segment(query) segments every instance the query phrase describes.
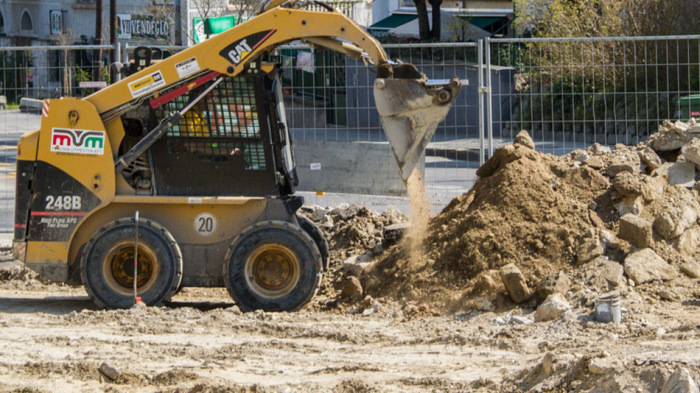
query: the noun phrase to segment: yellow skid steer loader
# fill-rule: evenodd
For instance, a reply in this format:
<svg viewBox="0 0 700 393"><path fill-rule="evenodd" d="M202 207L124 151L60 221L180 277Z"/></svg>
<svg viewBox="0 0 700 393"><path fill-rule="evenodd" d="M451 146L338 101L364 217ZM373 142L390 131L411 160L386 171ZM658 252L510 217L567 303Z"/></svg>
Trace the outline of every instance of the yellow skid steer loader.
<svg viewBox="0 0 700 393"><path fill-rule="evenodd" d="M379 44L362 28L333 8L316 12L306 8L312 2L273 0L254 18L169 58L150 64L148 51L140 48L126 78L83 99L65 98L49 101L48 114L42 118L41 129L23 135L18 146L14 243L14 256L48 279L84 285L89 295L100 308L126 308L132 306L136 295L149 305L158 305L172 297L183 286L225 286L242 310L292 311L304 306L313 297L328 266L328 246L320 230L313 223L296 214L304 199L293 194L297 181L291 141L285 120L279 65L266 62L271 50L295 40L364 59L377 71L374 92L382 122L403 178L407 179L440 121L445 117L461 87L457 79L440 85L431 84L413 65L391 62Z"/></svg>

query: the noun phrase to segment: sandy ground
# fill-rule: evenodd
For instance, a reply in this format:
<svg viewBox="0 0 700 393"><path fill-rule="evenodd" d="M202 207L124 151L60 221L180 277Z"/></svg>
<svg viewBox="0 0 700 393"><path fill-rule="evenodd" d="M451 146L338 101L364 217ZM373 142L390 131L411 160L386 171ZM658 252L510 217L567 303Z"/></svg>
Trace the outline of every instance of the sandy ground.
<svg viewBox="0 0 700 393"><path fill-rule="evenodd" d="M474 312L463 315L405 317L399 303L385 302L371 315L351 315L333 311L303 311L295 313L240 313L223 289L185 289L166 307L110 311L97 311L82 289L15 279L0 283L0 392L415 392L522 391L656 391L674 370L685 366L697 380L700 370L700 298L685 299L675 302L644 301L623 314L623 323L616 325L591 322L591 310L580 306L556 321L526 325L503 323L512 315L526 314L532 311L517 309L508 314ZM602 374L589 364L595 361L604 365ZM116 373L98 371L104 362Z"/></svg>

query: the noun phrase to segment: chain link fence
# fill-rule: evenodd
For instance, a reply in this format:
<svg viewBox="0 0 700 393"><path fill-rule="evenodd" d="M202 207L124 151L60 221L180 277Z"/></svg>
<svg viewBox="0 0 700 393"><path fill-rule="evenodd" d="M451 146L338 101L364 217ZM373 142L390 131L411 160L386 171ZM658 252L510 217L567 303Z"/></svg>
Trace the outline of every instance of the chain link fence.
<svg viewBox="0 0 700 393"><path fill-rule="evenodd" d="M561 154L595 143L613 145L617 143L634 144L647 138L663 120L700 116L700 97L691 97L700 92L700 36L655 37L485 40L473 43L393 44L384 46L390 58L412 63L432 80L459 78L463 86L455 104L437 130L426 152L426 189L437 211L453 198L467 191L476 179L475 169L499 146L510 142L521 129L528 129L540 151ZM361 61L326 50L294 45L282 47L272 54L283 66L283 93L289 128L295 140L386 143L373 97L374 72ZM0 48L0 157L0 230L11 231L14 193L16 142L23 133L40 127L40 100L65 96L85 97L110 80L108 67L98 67L93 59L107 59L113 48L108 46L42 47ZM305 194L309 203L325 205L356 201L380 208L388 204L407 206L405 198L383 197L318 196ZM124 46L116 56L127 61L129 48ZM20 103L29 99L39 100L19 111ZM166 56L184 48L161 48Z"/></svg>
<svg viewBox="0 0 700 393"><path fill-rule="evenodd" d="M668 119L688 120L690 116L700 116L700 103L691 96L700 92L700 36L669 36L661 37L522 39L502 39L487 41L487 67L493 69L503 67L513 70L513 77L507 85L491 86L492 103L502 109L494 112L490 125L495 139L509 142L520 129L528 130L542 151L560 154L595 143L613 145L617 143L636 144L655 132L660 123Z"/></svg>

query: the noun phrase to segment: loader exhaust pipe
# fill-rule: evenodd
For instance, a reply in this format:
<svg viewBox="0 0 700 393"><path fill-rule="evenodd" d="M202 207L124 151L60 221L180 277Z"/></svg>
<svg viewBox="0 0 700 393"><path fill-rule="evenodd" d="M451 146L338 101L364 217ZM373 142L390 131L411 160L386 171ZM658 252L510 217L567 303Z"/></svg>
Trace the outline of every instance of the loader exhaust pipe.
<svg viewBox="0 0 700 393"><path fill-rule="evenodd" d="M447 82L441 83L432 83L411 64L399 64L394 66L390 76L385 78L379 77L374 81L374 95L377 109L380 115L384 131L390 144L402 178L405 183L420 159L439 123L443 120L454 103L462 85L457 77Z"/></svg>

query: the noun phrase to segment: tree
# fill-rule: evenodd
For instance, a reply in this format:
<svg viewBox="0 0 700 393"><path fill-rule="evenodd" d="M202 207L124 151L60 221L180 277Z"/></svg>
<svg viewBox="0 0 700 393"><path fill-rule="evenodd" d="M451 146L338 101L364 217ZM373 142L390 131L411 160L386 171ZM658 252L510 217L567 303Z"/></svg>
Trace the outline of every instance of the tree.
<svg viewBox="0 0 700 393"><path fill-rule="evenodd" d="M431 35L426 4L425 0L415 0L417 12L419 28L419 36L421 41L428 41Z"/></svg>
<svg viewBox="0 0 700 393"><path fill-rule="evenodd" d="M514 25L519 34L526 34L538 37L585 37L672 35L697 34L700 30L700 1L694 0L515 0L514 4L517 14Z"/></svg>
<svg viewBox="0 0 700 393"><path fill-rule="evenodd" d="M432 25L431 38L438 41L440 40L441 32L441 15L440 8L443 0L429 0L432 8Z"/></svg>
<svg viewBox="0 0 700 393"><path fill-rule="evenodd" d="M417 12L419 28L420 41L438 40L440 39L441 31L441 24L440 7L442 3L442 0L428 0L432 8L432 29L431 31L427 9L426 0L415 0Z"/></svg>
<svg viewBox="0 0 700 393"><path fill-rule="evenodd" d="M236 14L238 23L240 23L245 19L249 18L255 14L255 13L260 11L263 5L267 1L263 0L229 0L229 6L233 9Z"/></svg>

